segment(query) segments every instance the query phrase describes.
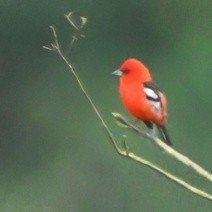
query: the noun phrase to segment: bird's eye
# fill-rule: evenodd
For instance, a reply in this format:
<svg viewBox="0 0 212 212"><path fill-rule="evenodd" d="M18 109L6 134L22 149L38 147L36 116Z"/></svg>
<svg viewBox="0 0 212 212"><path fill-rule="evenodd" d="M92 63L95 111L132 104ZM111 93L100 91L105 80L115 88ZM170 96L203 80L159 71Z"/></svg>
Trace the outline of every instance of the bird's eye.
<svg viewBox="0 0 212 212"><path fill-rule="evenodd" d="M129 71L129 69L123 69L122 71L124 75L128 73Z"/></svg>

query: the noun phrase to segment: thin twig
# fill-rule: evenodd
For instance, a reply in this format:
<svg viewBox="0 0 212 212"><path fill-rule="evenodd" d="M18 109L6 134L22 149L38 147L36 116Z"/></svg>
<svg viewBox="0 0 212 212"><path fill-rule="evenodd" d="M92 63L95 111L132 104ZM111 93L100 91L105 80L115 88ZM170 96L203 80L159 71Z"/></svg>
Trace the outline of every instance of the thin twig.
<svg viewBox="0 0 212 212"><path fill-rule="evenodd" d="M187 166L190 167L200 175L203 177L207 178L208 180L212 181L212 174L211 174L206 170L199 165L194 162L186 156L180 153L171 147L167 145L159 139L156 137L151 136L151 135L146 132L143 131L125 119L121 114L117 113L112 113L113 116L121 123L129 127L144 137L145 137L153 141L161 148L170 155L177 159L179 161L183 163Z"/></svg>
<svg viewBox="0 0 212 212"><path fill-rule="evenodd" d="M69 67L69 71L72 73L79 85L81 90L89 102L93 109L96 114L100 120L103 126L107 132L107 133L115 148L120 154L125 155L125 152L121 150L118 146L113 135L105 122L102 117L92 100L88 94L86 90L76 73L73 67L69 61L67 59L62 52L60 47L59 44L57 34L55 28L52 26L50 26L51 30L52 30L55 41L55 46L54 44L55 49L58 53L59 55L67 65Z"/></svg>
<svg viewBox="0 0 212 212"><path fill-rule="evenodd" d="M104 120L94 103L83 85L71 63L66 57L62 51L60 46L59 43L57 34L55 28L52 26L49 27L51 28L53 35L54 39L54 43L51 44L51 47L44 46L43 48L44 48L51 51L56 51L69 68L70 73L72 73L78 83L79 86L95 113L101 122L111 141L114 147L120 155L131 158L131 159L151 168L156 171L160 173L170 179L174 182L180 185L194 193L202 197L207 199L212 200L212 196L209 194L201 190L196 188L182 180L167 172L161 169L150 162L144 159L140 156L138 156L133 153L129 151L129 147L127 145L125 140L124 143L124 147L120 148L118 144L111 131ZM70 23L76 30L81 30L82 26L78 27L77 26L74 22L69 20L72 14L73 13L69 13L66 17ZM82 18L82 22L83 26L86 23L87 19L84 19L84 17L80 17ZM74 43L75 43L76 39L72 38L72 47ZM148 137L148 134L143 135Z"/></svg>
<svg viewBox="0 0 212 212"><path fill-rule="evenodd" d="M161 174L165 176L173 181L178 184L194 193L198 195L207 199L212 200L212 195L211 195L206 192L199 189L186 182L166 171L162 169L148 161L144 159L139 156L138 156L133 153L129 152L128 155L128 157L138 162L143 164L144 165L149 167Z"/></svg>

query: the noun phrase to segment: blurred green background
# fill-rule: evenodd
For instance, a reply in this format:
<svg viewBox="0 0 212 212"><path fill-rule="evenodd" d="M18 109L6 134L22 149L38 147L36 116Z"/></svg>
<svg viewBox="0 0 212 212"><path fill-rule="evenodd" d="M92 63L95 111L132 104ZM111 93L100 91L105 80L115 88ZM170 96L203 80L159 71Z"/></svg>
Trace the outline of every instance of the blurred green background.
<svg viewBox="0 0 212 212"><path fill-rule="evenodd" d="M118 80L110 74L128 57L138 57L150 68L156 82L166 93L169 103L169 118L167 127L176 149L187 155L207 169L211 171L211 139L212 135L211 124L212 97L210 88L212 75L212 43L211 12L212 4L211 0L188 0L184 1L170 0L130 0L114 1L80 0L60 1L0 0L0 24L1 28L0 51L0 90L1 94L0 115L0 212L27 211L51 212L65 211L82 212L103 211L145 212L154 211L165 212L212 211L212 205L209 201L196 196L150 169L117 154L99 121L63 61L55 54L43 49L42 45L48 45L53 39L48 25L56 26L62 46L66 47L73 31L62 14L72 11L88 18L88 23L84 31L86 37L77 43L70 57L74 66L88 91L117 139L122 140L125 134L131 150L182 178L207 191L212 192L211 184L158 149L154 145L130 131L117 125L111 115L113 111L120 112L131 118L123 107L118 94Z"/></svg>

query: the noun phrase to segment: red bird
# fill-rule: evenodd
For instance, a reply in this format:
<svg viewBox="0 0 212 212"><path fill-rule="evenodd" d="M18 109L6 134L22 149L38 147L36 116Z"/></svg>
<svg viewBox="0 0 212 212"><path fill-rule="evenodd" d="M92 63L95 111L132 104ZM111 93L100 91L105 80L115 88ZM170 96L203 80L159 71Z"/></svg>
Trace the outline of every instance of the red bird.
<svg viewBox="0 0 212 212"><path fill-rule="evenodd" d="M147 67L143 63L138 60L134 58L129 58L123 63L119 69L112 73L120 77L120 89L119 87L120 95L124 105L131 114L138 119L144 121L147 127L154 130L156 125L165 143L171 146L173 145L170 140L166 130L165 125L167 118L167 102L166 97L153 81L149 71Z"/></svg>

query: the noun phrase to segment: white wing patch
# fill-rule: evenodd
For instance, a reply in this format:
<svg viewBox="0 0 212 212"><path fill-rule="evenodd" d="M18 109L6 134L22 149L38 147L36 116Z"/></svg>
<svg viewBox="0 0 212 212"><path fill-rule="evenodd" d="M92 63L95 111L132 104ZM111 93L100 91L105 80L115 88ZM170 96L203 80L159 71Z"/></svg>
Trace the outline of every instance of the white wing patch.
<svg viewBox="0 0 212 212"><path fill-rule="evenodd" d="M159 97L158 94L154 92L151 88L144 87L144 91L147 97L149 97L149 98L157 101L158 99L159 101Z"/></svg>
<svg viewBox="0 0 212 212"><path fill-rule="evenodd" d="M144 86L144 91L147 97L147 98L151 103L154 107L156 111L161 111L162 107L160 100L160 98L158 94L153 90L151 88L145 87Z"/></svg>

